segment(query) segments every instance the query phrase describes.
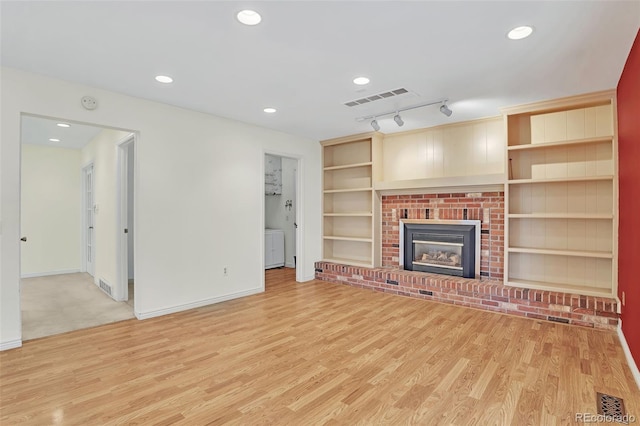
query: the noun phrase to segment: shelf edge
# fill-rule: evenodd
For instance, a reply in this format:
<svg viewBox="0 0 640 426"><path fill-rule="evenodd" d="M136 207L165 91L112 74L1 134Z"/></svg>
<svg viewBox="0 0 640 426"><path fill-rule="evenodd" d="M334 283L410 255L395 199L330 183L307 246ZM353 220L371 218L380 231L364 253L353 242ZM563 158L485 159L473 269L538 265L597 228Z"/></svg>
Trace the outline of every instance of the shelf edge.
<svg viewBox="0 0 640 426"><path fill-rule="evenodd" d="M601 142L613 142L614 137L613 135L607 136L588 138L542 143L533 143L507 146L507 151L522 151L538 149L558 147L580 145L585 144L583 145Z"/></svg>
<svg viewBox="0 0 640 426"><path fill-rule="evenodd" d="M597 252L591 251L569 250L547 249L528 248L518 247L507 247L507 252L512 253L535 254L559 256L581 257L592 258L613 259L613 252Z"/></svg>
<svg viewBox="0 0 640 426"><path fill-rule="evenodd" d="M614 296L611 290L606 288L601 289L594 287L548 282L534 281L518 279L510 279L505 280L505 285L514 287L556 292L561 293L576 294L588 296L603 297L613 298Z"/></svg>

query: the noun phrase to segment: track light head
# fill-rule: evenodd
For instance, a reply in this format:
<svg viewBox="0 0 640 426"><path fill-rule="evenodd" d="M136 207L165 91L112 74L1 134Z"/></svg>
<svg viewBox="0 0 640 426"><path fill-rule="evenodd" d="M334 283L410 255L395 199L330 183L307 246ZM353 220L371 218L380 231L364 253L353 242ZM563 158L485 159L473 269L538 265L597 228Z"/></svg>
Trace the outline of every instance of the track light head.
<svg viewBox="0 0 640 426"><path fill-rule="evenodd" d="M374 117L374 121L373 119L370 124L375 131L379 131L380 129L380 127L376 119Z"/></svg>
<svg viewBox="0 0 640 426"><path fill-rule="evenodd" d="M449 117L452 115L452 110L448 108L448 107L444 102L440 107L440 112Z"/></svg>
<svg viewBox="0 0 640 426"><path fill-rule="evenodd" d="M394 115L394 120L399 127L402 127L404 124L404 122L400 116L398 112L397 112L395 116Z"/></svg>

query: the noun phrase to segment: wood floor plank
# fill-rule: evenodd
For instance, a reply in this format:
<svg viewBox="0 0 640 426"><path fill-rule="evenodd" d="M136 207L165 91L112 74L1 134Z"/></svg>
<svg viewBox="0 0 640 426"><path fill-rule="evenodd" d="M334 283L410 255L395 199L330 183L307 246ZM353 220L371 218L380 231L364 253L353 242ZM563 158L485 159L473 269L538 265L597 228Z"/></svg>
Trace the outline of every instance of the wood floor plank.
<svg viewBox="0 0 640 426"><path fill-rule="evenodd" d="M287 424L365 425L374 424L513 425L573 424L576 412L596 413L596 391L623 397L628 412L640 418L640 395L615 333L549 323L391 295L317 281L296 284L293 269L267 270L265 293L143 321L131 320L26 342L23 347L0 353L0 424L42 425L47 424L84 425L122 424L163 425L245 424L260 425Z"/></svg>

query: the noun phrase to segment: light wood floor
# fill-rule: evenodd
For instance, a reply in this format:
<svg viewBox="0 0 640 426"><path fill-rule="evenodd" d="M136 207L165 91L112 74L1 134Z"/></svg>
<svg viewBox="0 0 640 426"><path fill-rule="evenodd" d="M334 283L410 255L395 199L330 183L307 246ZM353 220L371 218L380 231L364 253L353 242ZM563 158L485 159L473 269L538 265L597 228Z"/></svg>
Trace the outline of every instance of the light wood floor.
<svg viewBox="0 0 640 426"><path fill-rule="evenodd" d="M326 424L372 424L539 425L572 424L576 412L596 413L596 391L624 398L628 413L640 416L640 397L615 334L444 305L316 281L296 285L292 269L268 271L266 293L145 321L130 320L30 341L21 348L0 353L1 424L68 425L136 424L140 425L267 424L305 425Z"/></svg>

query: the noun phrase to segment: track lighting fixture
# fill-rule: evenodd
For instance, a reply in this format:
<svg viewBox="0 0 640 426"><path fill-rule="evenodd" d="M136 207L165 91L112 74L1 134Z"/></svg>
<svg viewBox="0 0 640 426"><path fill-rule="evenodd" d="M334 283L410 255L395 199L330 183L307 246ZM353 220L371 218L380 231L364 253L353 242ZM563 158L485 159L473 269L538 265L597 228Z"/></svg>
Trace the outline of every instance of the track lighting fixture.
<svg viewBox="0 0 640 426"><path fill-rule="evenodd" d="M400 115L400 112L402 112L427 106L440 104L440 112L448 117L452 116L452 110L447 105L448 99L446 98L436 100L414 105L394 110L356 118L356 121L361 122L371 120L370 123L371 127L376 131L380 131L380 126L377 120L378 117L389 116L393 115L393 118L396 124L400 127L404 126L404 121Z"/></svg>
<svg viewBox="0 0 640 426"><path fill-rule="evenodd" d="M448 108L448 107L444 101L443 103L440 107L440 112L449 117L452 115L452 110Z"/></svg>

